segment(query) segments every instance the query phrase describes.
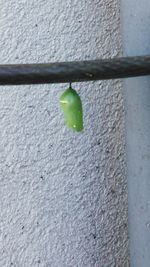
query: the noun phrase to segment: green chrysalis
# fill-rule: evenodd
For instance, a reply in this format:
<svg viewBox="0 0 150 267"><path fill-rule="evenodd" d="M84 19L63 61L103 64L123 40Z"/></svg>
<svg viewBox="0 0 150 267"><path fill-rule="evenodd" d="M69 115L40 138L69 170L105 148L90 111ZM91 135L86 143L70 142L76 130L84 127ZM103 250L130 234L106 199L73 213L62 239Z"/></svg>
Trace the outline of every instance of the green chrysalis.
<svg viewBox="0 0 150 267"><path fill-rule="evenodd" d="M74 89L73 90L70 84L70 87L61 95L60 100L60 105L64 115L66 125L73 130L79 132L83 130L83 120L82 103L80 97Z"/></svg>

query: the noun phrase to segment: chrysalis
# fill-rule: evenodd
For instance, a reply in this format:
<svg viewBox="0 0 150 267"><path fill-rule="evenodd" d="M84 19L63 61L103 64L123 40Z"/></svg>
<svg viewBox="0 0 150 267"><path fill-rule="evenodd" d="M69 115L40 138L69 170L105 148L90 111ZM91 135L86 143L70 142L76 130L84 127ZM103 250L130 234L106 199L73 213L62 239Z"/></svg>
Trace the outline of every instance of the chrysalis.
<svg viewBox="0 0 150 267"><path fill-rule="evenodd" d="M83 116L81 99L80 98L76 91L73 89L72 88L70 84L70 87L61 95L60 100L60 105L64 115L66 125L73 130L79 132L83 130Z"/></svg>

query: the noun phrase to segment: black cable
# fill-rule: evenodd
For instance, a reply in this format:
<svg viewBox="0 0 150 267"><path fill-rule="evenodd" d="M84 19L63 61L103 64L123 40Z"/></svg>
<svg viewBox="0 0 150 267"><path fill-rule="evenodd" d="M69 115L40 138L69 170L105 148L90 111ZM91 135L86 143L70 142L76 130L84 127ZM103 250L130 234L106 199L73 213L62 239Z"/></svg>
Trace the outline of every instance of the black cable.
<svg viewBox="0 0 150 267"><path fill-rule="evenodd" d="M109 79L124 78L133 77L137 76L150 75L150 56L139 56L137 57L129 57L99 60L83 61L66 62L43 64L6 65L0 65L0 85L14 85L33 84L56 83L65 83L74 82L89 81Z"/></svg>

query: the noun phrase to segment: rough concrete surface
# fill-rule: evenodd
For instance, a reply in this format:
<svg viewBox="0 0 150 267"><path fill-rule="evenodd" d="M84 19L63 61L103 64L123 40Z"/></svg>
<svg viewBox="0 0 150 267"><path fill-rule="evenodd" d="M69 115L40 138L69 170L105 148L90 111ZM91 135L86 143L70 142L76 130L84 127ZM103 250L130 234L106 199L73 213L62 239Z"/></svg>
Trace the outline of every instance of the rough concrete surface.
<svg viewBox="0 0 150 267"><path fill-rule="evenodd" d="M0 246L0 267L110 267L120 267L127 266L128 250L127 227L127 199L125 170L124 135L124 113L120 81L97 81L99 82L76 83L72 86L79 92L83 102L84 116L84 132L80 134L73 133L64 126L63 117L60 111L58 101L60 95L67 86L66 84L52 85L17 86L9 87L4 86L0 88ZM120 8L117 0L5 0L0 0L0 63L28 63L102 58L118 56L121 50L120 31Z"/></svg>

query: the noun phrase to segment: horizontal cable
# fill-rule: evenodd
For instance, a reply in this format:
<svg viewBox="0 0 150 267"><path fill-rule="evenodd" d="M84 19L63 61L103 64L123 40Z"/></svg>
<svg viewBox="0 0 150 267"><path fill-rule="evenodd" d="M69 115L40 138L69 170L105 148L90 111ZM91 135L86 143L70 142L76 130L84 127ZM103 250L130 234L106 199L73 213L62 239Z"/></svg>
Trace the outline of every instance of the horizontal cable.
<svg viewBox="0 0 150 267"><path fill-rule="evenodd" d="M110 59L98 60L82 61L66 62L42 64L32 64L0 65L0 85L13 85L34 84L57 83L79 82L84 81L104 80L111 79L124 78L133 77L137 76L150 75L150 56L140 56L136 57L116 58Z"/></svg>

